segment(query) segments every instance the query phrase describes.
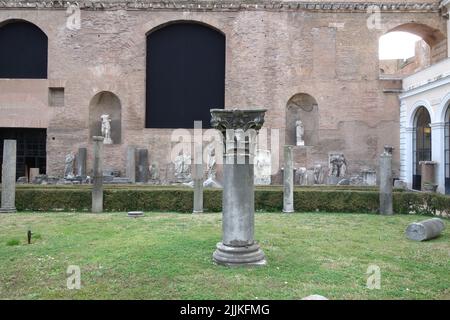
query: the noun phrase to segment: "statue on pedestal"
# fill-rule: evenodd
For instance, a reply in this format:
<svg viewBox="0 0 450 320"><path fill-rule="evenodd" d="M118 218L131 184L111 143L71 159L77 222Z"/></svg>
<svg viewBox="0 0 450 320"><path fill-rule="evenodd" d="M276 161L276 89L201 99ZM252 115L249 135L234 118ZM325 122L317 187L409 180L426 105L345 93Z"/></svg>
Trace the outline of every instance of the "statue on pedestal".
<svg viewBox="0 0 450 320"><path fill-rule="evenodd" d="M113 144L113 142L111 138L111 120L109 115L108 114L105 114L101 115L101 132L104 139L103 143L106 144Z"/></svg>

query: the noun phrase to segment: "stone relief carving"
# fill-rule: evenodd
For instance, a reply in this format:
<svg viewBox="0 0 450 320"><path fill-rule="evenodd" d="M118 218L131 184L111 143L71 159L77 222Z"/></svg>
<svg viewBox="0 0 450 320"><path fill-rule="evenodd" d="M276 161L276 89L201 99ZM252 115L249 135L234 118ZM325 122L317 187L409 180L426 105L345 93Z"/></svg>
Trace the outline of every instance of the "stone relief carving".
<svg viewBox="0 0 450 320"><path fill-rule="evenodd" d="M271 185L271 154L269 150L257 149L254 160L254 185Z"/></svg>
<svg viewBox="0 0 450 320"><path fill-rule="evenodd" d="M345 160L344 154L340 153L336 153L334 154L330 154L329 157L329 174L331 177L335 177L339 178L344 177L346 173L347 167L346 158Z"/></svg>

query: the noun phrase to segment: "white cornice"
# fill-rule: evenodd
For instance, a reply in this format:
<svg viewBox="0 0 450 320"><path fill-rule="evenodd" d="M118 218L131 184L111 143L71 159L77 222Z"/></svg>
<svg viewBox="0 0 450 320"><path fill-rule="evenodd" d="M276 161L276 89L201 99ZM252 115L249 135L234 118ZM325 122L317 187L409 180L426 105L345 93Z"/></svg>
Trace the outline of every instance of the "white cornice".
<svg viewBox="0 0 450 320"><path fill-rule="evenodd" d="M450 84L450 74L447 74L447 75L434 81L415 87L411 90L405 91L400 95L399 96L400 99L404 99L412 96L417 95L422 93L445 85Z"/></svg>

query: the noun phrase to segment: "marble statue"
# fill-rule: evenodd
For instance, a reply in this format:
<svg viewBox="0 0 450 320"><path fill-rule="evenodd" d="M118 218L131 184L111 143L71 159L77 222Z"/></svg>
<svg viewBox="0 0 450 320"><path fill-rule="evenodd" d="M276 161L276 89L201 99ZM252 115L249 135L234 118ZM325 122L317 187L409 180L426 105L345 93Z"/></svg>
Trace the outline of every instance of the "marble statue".
<svg viewBox="0 0 450 320"><path fill-rule="evenodd" d="M269 150L257 149L254 160L254 185L271 185L271 154Z"/></svg>
<svg viewBox="0 0 450 320"><path fill-rule="evenodd" d="M158 163L152 163L149 168L149 177L152 182L157 182L159 179L159 168Z"/></svg>
<svg viewBox="0 0 450 320"><path fill-rule="evenodd" d="M304 128L303 124L301 120L297 120L295 124L296 126L296 145L299 146L303 146L305 145L304 138Z"/></svg>
<svg viewBox="0 0 450 320"><path fill-rule="evenodd" d="M64 178L69 179L73 179L74 177L74 161L75 157L73 153L70 153L66 155L65 159Z"/></svg>
<svg viewBox="0 0 450 320"><path fill-rule="evenodd" d="M298 177L298 184L301 185L307 185L307 168L303 167L300 167L296 169L296 174Z"/></svg>
<svg viewBox="0 0 450 320"><path fill-rule="evenodd" d="M206 148L207 154L207 175L208 179L215 179L216 177L216 159L214 143L210 143Z"/></svg>
<svg viewBox="0 0 450 320"><path fill-rule="evenodd" d="M324 175L323 169L321 164L317 164L313 166L314 180L314 184L322 184L324 179L323 175Z"/></svg>
<svg viewBox="0 0 450 320"><path fill-rule="evenodd" d="M206 149L207 157L207 178L203 183L203 187L218 188L222 188L222 186L216 179L216 155L215 144L216 143L212 142L211 143L207 145Z"/></svg>
<svg viewBox="0 0 450 320"><path fill-rule="evenodd" d="M174 174L177 179L181 182L186 182L191 181L191 165L192 163L190 154L186 154L182 151L180 151L180 152L174 160L175 170Z"/></svg>
<svg viewBox="0 0 450 320"><path fill-rule="evenodd" d="M101 131L102 135L104 138L104 144L113 144L113 142L111 138L111 120L109 115L108 114L105 114L101 115Z"/></svg>

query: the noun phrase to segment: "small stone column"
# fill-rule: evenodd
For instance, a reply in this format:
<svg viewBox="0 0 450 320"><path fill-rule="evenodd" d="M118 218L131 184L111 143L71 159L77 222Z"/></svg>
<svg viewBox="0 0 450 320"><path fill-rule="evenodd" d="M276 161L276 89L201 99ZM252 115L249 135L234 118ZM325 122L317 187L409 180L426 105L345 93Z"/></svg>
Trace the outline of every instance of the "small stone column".
<svg viewBox="0 0 450 320"><path fill-rule="evenodd" d="M284 148L284 160L283 185L283 213L290 213L294 212L293 195L293 189L294 185L293 174L294 170L293 165L293 146L285 145Z"/></svg>
<svg viewBox="0 0 450 320"><path fill-rule="evenodd" d="M380 206L379 208L380 214L387 215L393 215L393 201L392 192L393 188L392 169L392 155L393 147L389 146L385 146L383 152L380 157L380 167L379 171L380 173L380 188L379 192Z"/></svg>
<svg viewBox="0 0 450 320"><path fill-rule="evenodd" d="M250 265L266 265L265 254L254 240L254 168L253 159L257 133L264 123L264 117L266 110L234 110L211 109L211 126L221 131L225 141L223 161L223 175L224 179L223 192L223 210L222 223L223 233L222 242L217 244L217 248L213 255L213 259L216 263L229 266Z"/></svg>
<svg viewBox="0 0 450 320"><path fill-rule="evenodd" d="M87 176L86 169L87 152L87 148L79 148L78 151L76 159L77 169L77 176L84 178Z"/></svg>
<svg viewBox="0 0 450 320"><path fill-rule="evenodd" d="M103 151L103 143L104 137L100 136L94 136L93 138L94 146L93 150L94 154L93 182L92 195L92 213L99 213L103 212Z"/></svg>
<svg viewBox="0 0 450 320"><path fill-rule="evenodd" d="M1 191L1 202L0 213L12 213L16 212L15 201L16 177L16 151L17 147L16 140L4 140L3 151L2 176Z"/></svg>
<svg viewBox="0 0 450 320"><path fill-rule="evenodd" d="M437 187L437 185L435 181L435 175L436 167L437 163L433 161L420 161L419 163L421 170L421 190L424 191L430 191L435 192Z"/></svg>
<svg viewBox="0 0 450 320"><path fill-rule="evenodd" d="M193 178L194 193L193 202L193 213L203 213L203 154L202 135L202 131L201 124L199 128L197 123L195 123L194 134L194 141Z"/></svg>
<svg viewBox="0 0 450 320"><path fill-rule="evenodd" d="M128 146L127 148L126 161L126 175L128 179L129 179L131 183L135 183L136 181L136 148L133 146Z"/></svg>

